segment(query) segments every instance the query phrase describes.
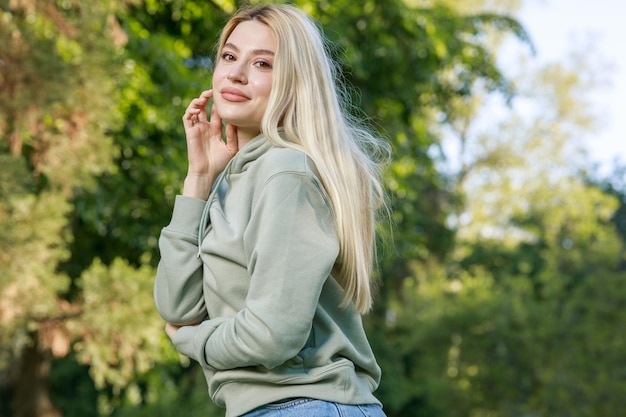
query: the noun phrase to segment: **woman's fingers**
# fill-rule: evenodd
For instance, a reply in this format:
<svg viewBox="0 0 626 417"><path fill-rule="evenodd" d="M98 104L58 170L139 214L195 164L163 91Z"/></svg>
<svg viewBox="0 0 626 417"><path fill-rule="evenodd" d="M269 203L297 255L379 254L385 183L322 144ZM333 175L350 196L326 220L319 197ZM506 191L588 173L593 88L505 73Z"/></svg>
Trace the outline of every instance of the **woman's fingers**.
<svg viewBox="0 0 626 417"><path fill-rule="evenodd" d="M222 129L222 120L220 116L218 114L215 106L214 103L211 107L209 124L210 122L212 129L211 134L214 135L220 135L221 137Z"/></svg>
<svg viewBox="0 0 626 417"><path fill-rule="evenodd" d="M237 128L231 124L227 124L225 130L226 140L226 144L227 148L232 156L238 152L238 143Z"/></svg>
<svg viewBox="0 0 626 417"><path fill-rule="evenodd" d="M165 330L166 333L170 339L173 338L174 334L177 332L180 327L181 326L177 326L170 323L166 323Z"/></svg>
<svg viewBox="0 0 626 417"><path fill-rule="evenodd" d="M195 106L198 111L197 116L197 122L207 122L208 120L207 116L206 107L209 101L213 94L213 90L206 90L201 93L199 98L195 99L193 102Z"/></svg>
<svg viewBox="0 0 626 417"><path fill-rule="evenodd" d="M190 128L194 127L198 123L207 122L206 106L209 100L212 96L212 90L207 90L202 92L198 98L193 99L187 108L183 117L183 122L185 127Z"/></svg>
<svg viewBox="0 0 626 417"><path fill-rule="evenodd" d="M197 122L198 121L197 116L188 106L182 118L183 124L186 130L187 129L193 127Z"/></svg>

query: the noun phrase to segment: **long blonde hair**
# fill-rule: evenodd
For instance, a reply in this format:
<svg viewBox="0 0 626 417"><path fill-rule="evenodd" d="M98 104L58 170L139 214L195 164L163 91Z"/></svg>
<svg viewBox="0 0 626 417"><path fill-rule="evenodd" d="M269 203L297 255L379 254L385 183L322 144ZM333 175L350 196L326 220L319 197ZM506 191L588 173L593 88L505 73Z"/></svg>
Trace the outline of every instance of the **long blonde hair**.
<svg viewBox="0 0 626 417"><path fill-rule="evenodd" d="M359 312L366 313L372 306L371 278L376 257L375 229L376 225L376 212L384 200L380 176L381 165L374 160L373 155L388 155L388 147L344 108L348 103L346 91L337 81L339 73L336 64L329 56L323 35L314 22L297 8L287 5L264 4L243 9L233 16L223 29L218 46L220 52L235 26L244 21L256 20L265 24L274 32L277 47L273 70L272 89L261 127L263 134L276 146L298 149L306 153L313 161L319 173L320 179L331 201L335 216L340 244L340 252L332 275L344 289L343 306L352 301ZM286 140L279 133L279 127L284 127Z"/></svg>

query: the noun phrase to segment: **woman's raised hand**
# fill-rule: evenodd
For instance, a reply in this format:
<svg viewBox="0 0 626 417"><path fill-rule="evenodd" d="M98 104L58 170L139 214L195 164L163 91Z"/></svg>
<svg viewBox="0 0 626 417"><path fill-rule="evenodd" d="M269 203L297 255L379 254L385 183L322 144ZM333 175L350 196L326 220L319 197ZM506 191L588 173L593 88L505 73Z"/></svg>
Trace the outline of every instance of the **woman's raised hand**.
<svg viewBox="0 0 626 417"><path fill-rule="evenodd" d="M207 198L214 180L238 151L237 129L228 123L225 130L226 142L222 136L222 121L217 112L214 105L211 106L210 118L207 117L206 107L213 94L213 90L206 90L197 98L191 101L183 117L183 121L186 137L189 163L187 176L184 184L183 195L203 199Z"/></svg>

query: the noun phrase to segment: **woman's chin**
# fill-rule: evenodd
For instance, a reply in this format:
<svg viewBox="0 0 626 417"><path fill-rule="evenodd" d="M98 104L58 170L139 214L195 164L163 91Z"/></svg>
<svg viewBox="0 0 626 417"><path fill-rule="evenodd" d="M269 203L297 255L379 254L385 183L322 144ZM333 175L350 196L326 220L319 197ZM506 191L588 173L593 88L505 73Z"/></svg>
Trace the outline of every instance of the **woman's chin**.
<svg viewBox="0 0 626 417"><path fill-rule="evenodd" d="M236 126L240 126L241 122L240 118L237 117L231 113L227 112L221 112L217 109L217 113L220 118L224 124L230 124Z"/></svg>

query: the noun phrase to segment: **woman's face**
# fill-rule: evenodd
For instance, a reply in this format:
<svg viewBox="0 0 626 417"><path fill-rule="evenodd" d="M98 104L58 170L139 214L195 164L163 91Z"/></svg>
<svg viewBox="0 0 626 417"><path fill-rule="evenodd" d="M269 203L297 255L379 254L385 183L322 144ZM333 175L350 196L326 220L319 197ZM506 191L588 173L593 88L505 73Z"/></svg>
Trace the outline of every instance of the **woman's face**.
<svg viewBox="0 0 626 417"><path fill-rule="evenodd" d="M241 22L237 25L228 38L222 50L214 71L212 83L214 92L213 99L218 114L224 121L237 127L240 139L244 135L250 138L256 136L260 131L260 125L267 106L272 85L272 71L276 49L276 42L273 34L268 26L255 20Z"/></svg>

